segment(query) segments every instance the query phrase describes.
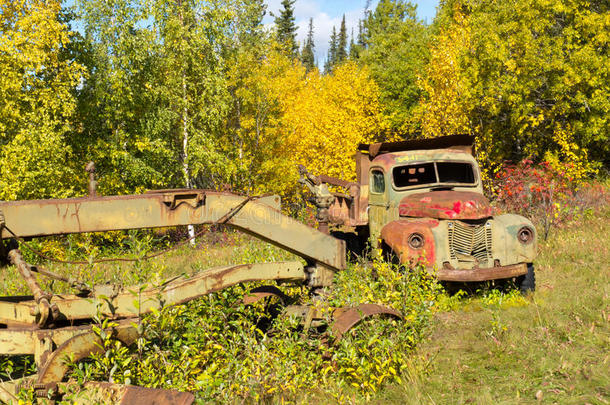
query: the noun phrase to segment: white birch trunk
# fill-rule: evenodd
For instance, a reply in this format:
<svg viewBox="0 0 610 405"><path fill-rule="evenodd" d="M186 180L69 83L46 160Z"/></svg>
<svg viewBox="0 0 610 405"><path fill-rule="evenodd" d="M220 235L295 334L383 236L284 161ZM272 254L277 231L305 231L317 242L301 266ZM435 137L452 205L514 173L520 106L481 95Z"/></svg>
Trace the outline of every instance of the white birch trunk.
<svg viewBox="0 0 610 405"><path fill-rule="evenodd" d="M183 173L185 180L185 188L191 188L192 186L190 179L190 174L188 162L188 112L186 90L186 79L183 73L182 80L183 102L182 124L183 126L183 140L182 144L183 150ZM190 245L194 247L196 245L195 234L194 226L192 224L187 226L188 234L190 241Z"/></svg>

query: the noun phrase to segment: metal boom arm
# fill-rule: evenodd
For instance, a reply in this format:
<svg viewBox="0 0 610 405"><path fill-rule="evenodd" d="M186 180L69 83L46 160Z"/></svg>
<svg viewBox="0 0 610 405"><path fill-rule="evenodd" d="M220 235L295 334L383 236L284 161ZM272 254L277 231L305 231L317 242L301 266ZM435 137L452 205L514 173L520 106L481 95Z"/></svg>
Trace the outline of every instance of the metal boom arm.
<svg viewBox="0 0 610 405"><path fill-rule="evenodd" d="M275 196L253 200L235 194L203 190L162 190L140 195L77 198L69 199L31 200L9 202L0 202L0 213L4 215L6 227L20 237L35 237L61 234L176 226L194 224L213 224L219 221L248 233L315 263L322 264L336 271L345 268L345 247L343 242L299 222L281 213L279 197ZM12 236L8 230L0 228L0 238L8 238Z"/></svg>

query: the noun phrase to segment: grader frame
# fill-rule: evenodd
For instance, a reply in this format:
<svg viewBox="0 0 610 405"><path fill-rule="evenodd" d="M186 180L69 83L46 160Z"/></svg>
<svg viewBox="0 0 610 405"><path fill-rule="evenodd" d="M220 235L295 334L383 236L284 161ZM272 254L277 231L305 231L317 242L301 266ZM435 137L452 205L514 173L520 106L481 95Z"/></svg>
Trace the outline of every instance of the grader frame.
<svg viewBox="0 0 610 405"><path fill-rule="evenodd" d="M136 322L140 316L164 306L184 303L230 286L248 281L271 280L302 283L315 290L332 285L334 273L345 268L345 243L281 213L279 196L255 198L208 190L159 190L140 195L112 196L96 196L94 179L91 179L90 197L81 198L0 202L0 259L7 259L16 267L31 291L32 296L0 297L0 355L33 355L39 372L26 383L32 384L40 401L53 398L68 369L64 359L69 355L74 362L102 351L100 338L91 327L95 314L101 314L115 320L115 326L109 332L128 346L138 338ZM78 295L56 294L42 290L33 274L37 269L24 261L19 250L7 248L6 240L76 233L193 225L198 224L225 224L282 248L300 257L303 261L238 265L209 269L189 278L183 276L168 280L160 286L109 287L103 284ZM165 403L192 403L193 394L136 387L123 387L110 384L96 384L95 389L103 397L118 396L117 403L148 403L146 398L170 398ZM382 313L400 317L396 311L372 304L364 304L357 308L337 310L333 330L338 337L361 318ZM25 383L21 382L0 384L0 402L16 401L15 393ZM319 316L313 308L296 306L286 309L288 313L301 315L310 322ZM141 395L132 394L136 389L143 389ZM260 297L274 293L265 292Z"/></svg>

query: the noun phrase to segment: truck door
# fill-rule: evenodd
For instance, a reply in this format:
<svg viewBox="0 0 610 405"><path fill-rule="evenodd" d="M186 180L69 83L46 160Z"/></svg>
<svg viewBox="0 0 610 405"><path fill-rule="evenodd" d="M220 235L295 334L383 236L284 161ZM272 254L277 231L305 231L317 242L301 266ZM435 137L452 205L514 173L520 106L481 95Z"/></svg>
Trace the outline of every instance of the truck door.
<svg viewBox="0 0 610 405"><path fill-rule="evenodd" d="M369 203L368 212L370 236L370 241L371 245L375 250L377 247L378 241L381 230L387 221L387 215L389 207L388 200L388 183L385 172L380 168L371 168L369 181Z"/></svg>

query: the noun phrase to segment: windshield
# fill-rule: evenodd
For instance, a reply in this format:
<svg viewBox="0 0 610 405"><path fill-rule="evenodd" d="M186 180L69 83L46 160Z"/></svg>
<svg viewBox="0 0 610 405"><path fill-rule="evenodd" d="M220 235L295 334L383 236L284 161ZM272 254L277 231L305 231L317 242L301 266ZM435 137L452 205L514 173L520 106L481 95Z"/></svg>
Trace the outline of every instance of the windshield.
<svg viewBox="0 0 610 405"><path fill-rule="evenodd" d="M475 185L476 181L473 168L470 163L458 162L433 162L429 163L422 163L400 166L393 168L393 177L395 186L399 188L431 184L454 184Z"/></svg>

